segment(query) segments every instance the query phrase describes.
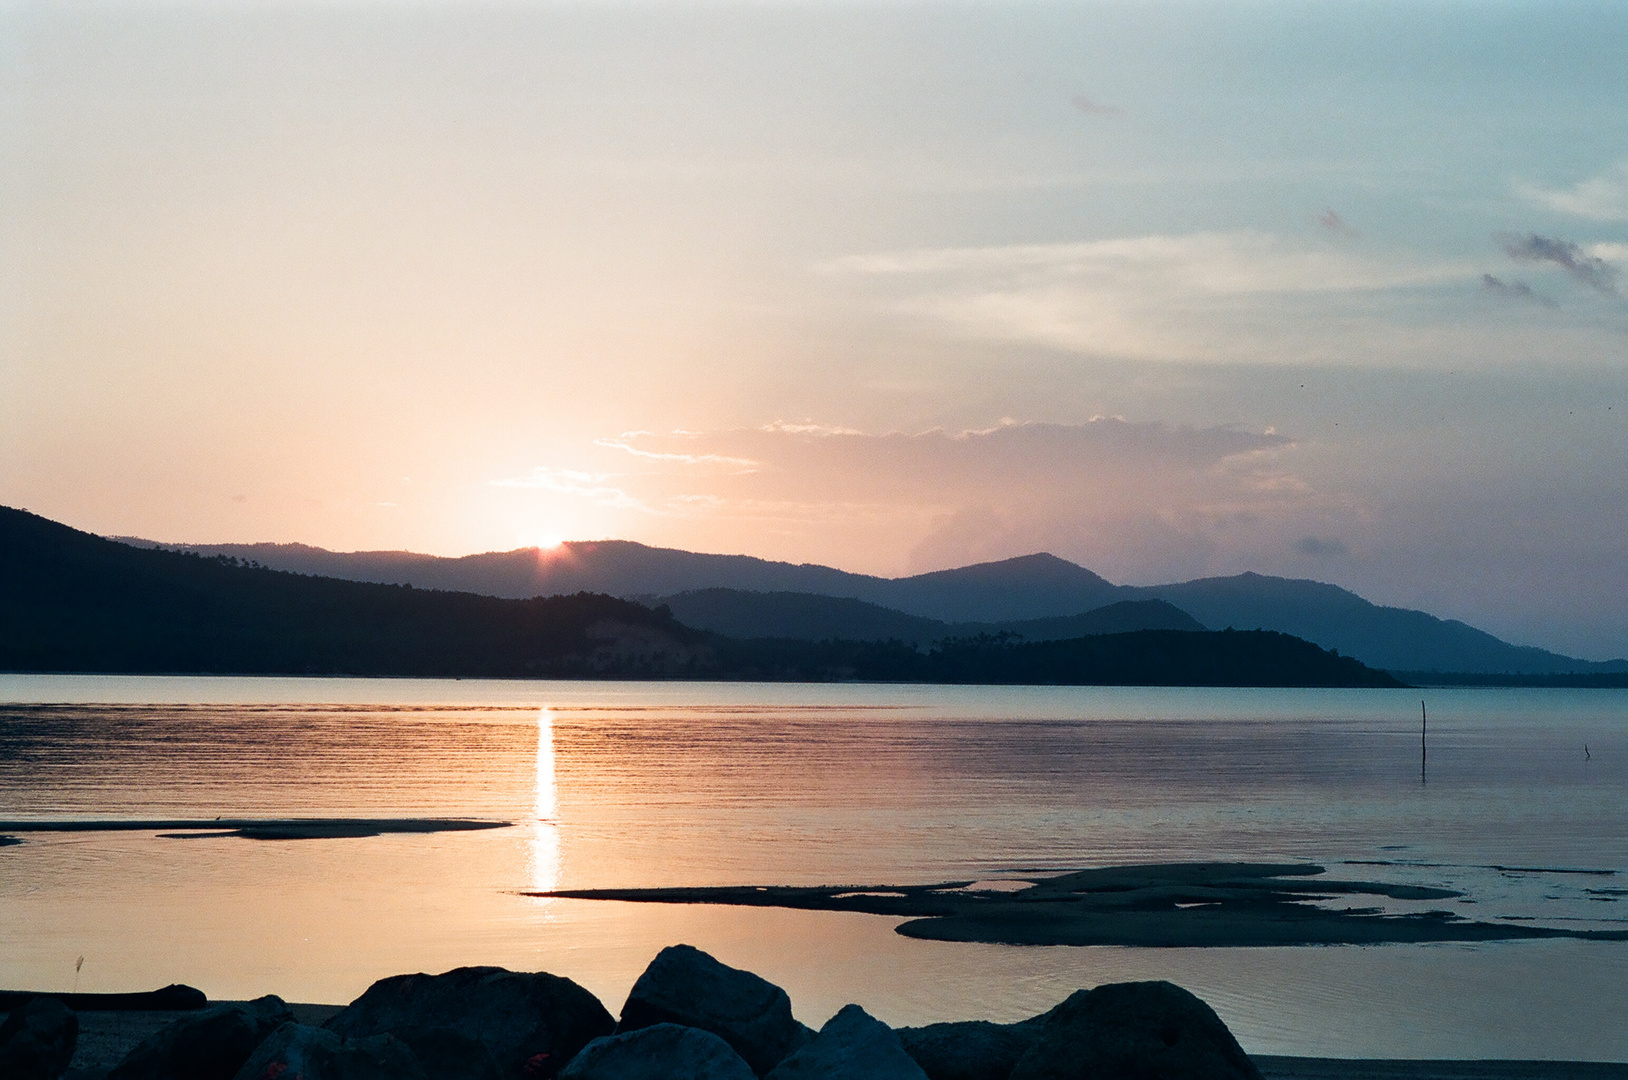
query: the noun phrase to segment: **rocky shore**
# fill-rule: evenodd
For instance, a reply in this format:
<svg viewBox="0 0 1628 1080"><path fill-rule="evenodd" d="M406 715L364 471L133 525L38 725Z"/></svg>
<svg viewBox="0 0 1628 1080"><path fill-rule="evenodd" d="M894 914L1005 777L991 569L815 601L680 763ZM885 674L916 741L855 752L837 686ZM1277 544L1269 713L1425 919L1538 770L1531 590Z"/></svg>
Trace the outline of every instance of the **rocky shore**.
<svg viewBox="0 0 1628 1080"><path fill-rule="evenodd" d="M1120 983L1078 991L1046 1013L1012 1025L973 1021L894 1029L849 1004L816 1031L795 1020L786 991L687 945L665 948L637 980L616 1018L588 991L565 977L487 967L463 968L438 975L401 975L378 981L349 1006L291 1006L275 996L166 1012L102 1012L120 1006L83 997L76 1002L93 1011L77 1013L58 998L40 994L14 1005L0 1027L0 1076L7 1080L562 1080L1107 1080L1513 1080L1518 1077L1628 1080L1628 1065L1553 1063L1334 1062L1291 1058L1249 1058L1209 1005L1168 982Z"/></svg>

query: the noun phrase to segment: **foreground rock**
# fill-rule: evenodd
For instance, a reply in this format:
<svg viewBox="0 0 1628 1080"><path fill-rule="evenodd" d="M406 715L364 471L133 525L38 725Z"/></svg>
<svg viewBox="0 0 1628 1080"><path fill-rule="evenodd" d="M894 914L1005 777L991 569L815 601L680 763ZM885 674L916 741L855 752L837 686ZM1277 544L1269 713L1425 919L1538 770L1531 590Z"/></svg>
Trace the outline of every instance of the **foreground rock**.
<svg viewBox="0 0 1628 1080"><path fill-rule="evenodd" d="M1012 1025L982 1021L941 1023L915 1028L902 1028L897 1031L904 1049L931 1080L1006 1080L1017 1063L1037 1040L1049 1016L1050 1012Z"/></svg>
<svg viewBox="0 0 1628 1080"><path fill-rule="evenodd" d="M1036 1041L1011 1072L1010 1080L1226 1080L1261 1080L1261 1075L1213 1009L1191 993L1165 981L1111 984L1074 993L1053 1012Z"/></svg>
<svg viewBox="0 0 1628 1080"><path fill-rule="evenodd" d="M571 980L545 973L517 973L494 967L469 967L438 975L416 974L391 977L376 982L362 996L324 1025L341 1038L359 1038L388 1034L409 1043L433 1042L445 1049L453 1035L483 1047L500 1080L543 1080L554 1075L592 1039L612 1033L616 1022L593 995ZM475 1058L463 1070L437 1072L447 1080L471 1080L485 1075L484 1059ZM425 1057L438 1057L446 1068L448 1056L426 1047Z"/></svg>
<svg viewBox="0 0 1628 1080"><path fill-rule="evenodd" d="M109 1072L107 1080L231 1080L258 1046L277 1029L295 1018L284 1001L276 996L267 996L249 1003L214 1006L177 1020L140 1042Z"/></svg>
<svg viewBox="0 0 1628 1080"><path fill-rule="evenodd" d="M54 1080L66 1071L73 1057L78 1035L78 1020L74 1012L53 998L37 997L13 1010L0 1027L0 1076L8 1080Z"/></svg>
<svg viewBox="0 0 1628 1080"><path fill-rule="evenodd" d="M201 1009L207 1006L209 1000L201 990L182 984L171 984L155 991L127 993L74 993L41 995L37 992L0 990L0 1011L15 1009L36 996L48 996L56 999L77 1013L90 1012L155 1011L180 1011Z"/></svg>
<svg viewBox="0 0 1628 1080"><path fill-rule="evenodd" d="M809 1043L786 1058L768 1074L768 1080L927 1080L924 1071L905 1051L898 1036L891 1028L870 1016L858 1005L850 1004L837 1013Z"/></svg>
<svg viewBox="0 0 1628 1080"><path fill-rule="evenodd" d="M696 1028L667 1023L660 1023L623 1034L594 1040L561 1071L558 1080L755 1080L755 1074L743 1058L719 1036Z"/></svg>
<svg viewBox="0 0 1628 1080"><path fill-rule="evenodd" d="M411 1050L426 1074L437 1080L501 1080L502 1075L491 1053L484 1044L451 1028L437 1027L426 1030L405 1032L398 1036Z"/></svg>
<svg viewBox="0 0 1628 1080"><path fill-rule="evenodd" d="M728 966L690 945L675 945L662 950L635 983L623 1008L617 1032L627 1032L662 1023L671 1023L713 1032L727 1042L760 1077L766 1074L794 1050L812 1038L812 1032L793 1018L787 992L754 974Z"/></svg>
<svg viewBox="0 0 1628 1080"><path fill-rule="evenodd" d="M291 1022L281 1027L260 1045L235 1075L235 1080L399 1080L430 1080L407 1045L389 1034L357 1039L345 1039L325 1029Z"/></svg>

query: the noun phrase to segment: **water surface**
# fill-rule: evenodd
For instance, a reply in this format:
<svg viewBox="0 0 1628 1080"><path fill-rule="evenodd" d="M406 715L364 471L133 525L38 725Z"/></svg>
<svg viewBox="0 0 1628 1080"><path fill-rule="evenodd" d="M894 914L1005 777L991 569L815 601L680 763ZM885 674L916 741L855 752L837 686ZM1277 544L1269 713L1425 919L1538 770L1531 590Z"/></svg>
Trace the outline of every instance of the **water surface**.
<svg viewBox="0 0 1628 1080"><path fill-rule="evenodd" d="M0 818L493 817L517 823L493 832L274 842L127 833L35 834L0 853L0 982L65 989L82 954L81 990L128 990L184 980L219 998L275 992L293 1000L346 1001L381 975L481 963L549 970L580 980L615 1010L644 963L663 945L686 940L786 986L802 1019L815 1025L852 999L894 1024L974 1017L1010 1020L1047 1008L1076 987L1125 978L1172 978L1210 1000L1252 1052L1346 1055L1628 1059L1628 945L1584 941L1295 949L1152 950L1011 947L903 940L891 919L845 914L528 899L521 890L653 885L927 882L1131 861L1234 858L1320 861L1336 872L1465 888L1461 914L1620 928L1628 908L1628 692L1468 689L1430 692L1429 783L1419 782L1419 692L740 685L736 684L0 676Z"/></svg>

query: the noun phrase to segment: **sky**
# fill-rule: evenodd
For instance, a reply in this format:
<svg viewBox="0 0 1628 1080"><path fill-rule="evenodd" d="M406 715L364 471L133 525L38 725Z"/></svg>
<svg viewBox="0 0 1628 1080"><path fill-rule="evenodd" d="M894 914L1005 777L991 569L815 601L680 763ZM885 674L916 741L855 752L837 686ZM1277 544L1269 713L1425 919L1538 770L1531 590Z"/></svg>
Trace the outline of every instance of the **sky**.
<svg viewBox="0 0 1628 1080"><path fill-rule="evenodd" d="M1046 550L1133 585L1252 571L1333 582L1371 599L1461 619L1510 639L1595 659L1628 655L1628 4L1612 2L1068 2L85 3L0 1L0 500L94 532L177 542L299 541L336 549L408 549L449 555L608 537L899 575Z"/></svg>

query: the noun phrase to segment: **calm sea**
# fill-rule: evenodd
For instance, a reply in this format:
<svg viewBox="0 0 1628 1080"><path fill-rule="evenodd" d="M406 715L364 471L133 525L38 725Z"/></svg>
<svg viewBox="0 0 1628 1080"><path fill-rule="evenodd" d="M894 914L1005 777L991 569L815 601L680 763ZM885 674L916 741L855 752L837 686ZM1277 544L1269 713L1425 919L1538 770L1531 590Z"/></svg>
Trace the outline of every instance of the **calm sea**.
<svg viewBox="0 0 1628 1080"><path fill-rule="evenodd" d="M0 851L0 985L45 989L79 989L114 992L186 981L221 999L275 992L291 1000L344 1002L384 975L484 963L570 975L617 1010L634 978L662 945L687 941L787 987L800 1018L816 1026L850 1000L895 1025L961 1018L1017 1019L1048 1007L1076 988L1113 980L1170 978L1209 1000L1252 1052L1336 1055L1628 1059L1628 944L1576 942L1270 949L1023 948L904 940L892 920L868 915L530 899L522 890L629 885L930 882L1143 860L1282 859L1321 861L1335 874L1456 886L1469 896L1445 904L1469 916L1617 928L1628 925L1628 691L1322 691L0 676L0 818L468 816L512 820L516 827L485 832L277 842L122 833L37 834ZM1430 707L1428 783L1419 780L1420 698Z"/></svg>

